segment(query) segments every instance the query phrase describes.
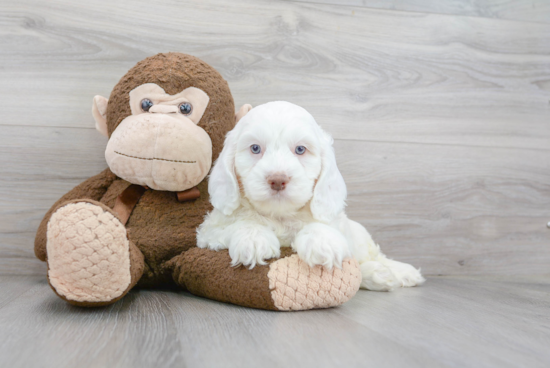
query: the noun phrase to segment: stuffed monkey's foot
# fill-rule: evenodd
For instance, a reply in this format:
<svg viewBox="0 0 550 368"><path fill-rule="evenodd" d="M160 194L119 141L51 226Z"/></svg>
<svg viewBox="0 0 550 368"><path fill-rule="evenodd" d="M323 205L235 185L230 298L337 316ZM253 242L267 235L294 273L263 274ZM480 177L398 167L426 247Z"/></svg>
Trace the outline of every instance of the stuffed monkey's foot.
<svg viewBox="0 0 550 368"><path fill-rule="evenodd" d="M137 282L143 271L143 255L128 239L126 229L109 208L95 201L73 201L60 206L52 215L47 228L47 255L49 283L58 295L73 305L86 306L101 306L111 304L124 296Z"/></svg>

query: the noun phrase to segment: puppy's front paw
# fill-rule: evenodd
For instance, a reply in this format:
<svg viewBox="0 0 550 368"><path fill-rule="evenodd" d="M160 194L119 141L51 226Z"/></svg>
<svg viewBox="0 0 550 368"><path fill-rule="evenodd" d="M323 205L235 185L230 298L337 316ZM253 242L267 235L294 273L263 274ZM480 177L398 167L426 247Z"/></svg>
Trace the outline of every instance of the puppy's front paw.
<svg viewBox="0 0 550 368"><path fill-rule="evenodd" d="M265 259L278 258L280 255L280 245L279 241L273 232L265 227L243 226L236 231L232 236L230 240L228 250L232 261L231 265L236 266L241 265L248 266L252 269L257 264L262 265L266 264Z"/></svg>
<svg viewBox="0 0 550 368"><path fill-rule="evenodd" d="M335 266L341 268L343 259L352 256L346 238L337 230L327 225L316 223L305 226L297 235L293 244L293 249L298 253L299 257L312 267L316 265L321 265L330 270Z"/></svg>

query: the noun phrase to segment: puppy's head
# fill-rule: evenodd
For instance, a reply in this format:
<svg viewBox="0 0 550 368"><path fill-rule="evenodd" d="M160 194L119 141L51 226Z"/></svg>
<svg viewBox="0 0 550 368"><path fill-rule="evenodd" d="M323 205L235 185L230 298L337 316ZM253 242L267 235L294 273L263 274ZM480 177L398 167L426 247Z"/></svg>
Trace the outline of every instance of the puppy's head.
<svg viewBox="0 0 550 368"><path fill-rule="evenodd" d="M333 139L319 127L313 118L305 109L287 102L271 102L254 108L242 118L234 129L227 135L224 147L210 175L209 190L213 206L228 216L240 205L241 190L257 211L265 215L278 216L288 216L308 204L315 220L329 222L345 207L346 189L344 181L337 167L332 145Z"/></svg>

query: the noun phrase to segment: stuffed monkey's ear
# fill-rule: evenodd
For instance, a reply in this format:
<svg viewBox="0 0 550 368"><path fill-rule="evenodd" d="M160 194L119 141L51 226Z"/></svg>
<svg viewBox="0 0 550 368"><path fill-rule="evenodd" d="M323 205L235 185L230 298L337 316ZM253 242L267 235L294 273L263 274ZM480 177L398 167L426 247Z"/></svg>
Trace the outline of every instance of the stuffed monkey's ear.
<svg viewBox="0 0 550 368"><path fill-rule="evenodd" d="M246 115L253 107L249 104L245 104L239 109L235 116L235 123L238 123L240 119Z"/></svg>
<svg viewBox="0 0 550 368"><path fill-rule="evenodd" d="M208 189L210 196L210 201L214 207L222 212L227 216L232 214L234 210L238 208L240 203L240 191L235 171L235 159L238 131L238 127L228 133L225 140L223 149L215 163L210 175L208 183Z"/></svg>
<svg viewBox="0 0 550 368"><path fill-rule="evenodd" d="M92 110L92 114L95 120L95 127L100 133L106 137L108 137L108 133L106 115L108 99L102 96L96 95L93 100Z"/></svg>

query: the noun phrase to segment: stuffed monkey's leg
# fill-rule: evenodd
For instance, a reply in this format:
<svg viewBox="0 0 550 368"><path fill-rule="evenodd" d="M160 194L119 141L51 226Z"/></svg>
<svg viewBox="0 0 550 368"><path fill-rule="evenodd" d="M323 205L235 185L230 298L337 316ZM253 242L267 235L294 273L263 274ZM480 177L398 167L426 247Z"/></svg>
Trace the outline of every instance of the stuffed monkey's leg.
<svg viewBox="0 0 550 368"><path fill-rule="evenodd" d="M268 265L256 265L252 270L242 266L233 267L227 250L216 251L208 249L192 248L168 262L173 266L173 277L175 282L193 294L211 299L254 308L283 311L325 308L340 305L355 295L361 282L361 274L357 262L351 258L344 259L342 268L325 269L321 266L310 267L288 248L281 248L282 258L267 260Z"/></svg>
<svg viewBox="0 0 550 368"><path fill-rule="evenodd" d="M76 200L63 203L56 208L47 224L47 246L48 279L51 286L59 296L74 305L90 307L109 305L120 299L139 281L144 269L144 258L138 248L128 239L126 229L112 210L99 202L88 200Z"/></svg>
<svg viewBox="0 0 550 368"><path fill-rule="evenodd" d="M41 222L38 228L35 240L35 253L38 259L42 261L46 261L46 248L47 238L46 240L47 226L49 220L55 209L59 208L60 205L68 201L77 199L82 200L92 200L99 201L104 195L116 177L109 169L105 169L103 172L86 180L61 197L47 212Z"/></svg>

